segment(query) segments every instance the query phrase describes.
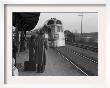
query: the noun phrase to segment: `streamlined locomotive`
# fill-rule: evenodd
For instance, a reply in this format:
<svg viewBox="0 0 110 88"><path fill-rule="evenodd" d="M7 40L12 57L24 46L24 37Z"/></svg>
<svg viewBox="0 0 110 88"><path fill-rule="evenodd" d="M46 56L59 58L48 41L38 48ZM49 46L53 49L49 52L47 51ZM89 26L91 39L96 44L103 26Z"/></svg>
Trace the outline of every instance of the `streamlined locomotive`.
<svg viewBox="0 0 110 88"><path fill-rule="evenodd" d="M65 37L63 27L63 25L61 21L55 18L50 18L52 19L47 20L45 24L45 25L48 30L48 34L49 46L52 47L60 47L65 46Z"/></svg>

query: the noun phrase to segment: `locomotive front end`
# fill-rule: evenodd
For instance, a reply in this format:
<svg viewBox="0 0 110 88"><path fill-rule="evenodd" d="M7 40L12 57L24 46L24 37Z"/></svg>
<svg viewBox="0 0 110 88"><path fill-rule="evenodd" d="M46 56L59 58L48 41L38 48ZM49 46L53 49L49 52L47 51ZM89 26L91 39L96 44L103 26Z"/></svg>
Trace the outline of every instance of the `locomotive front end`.
<svg viewBox="0 0 110 88"><path fill-rule="evenodd" d="M49 31L50 29L49 36L49 46L52 47L60 47L65 46L65 38L63 29L62 22L61 21L56 19L57 18L50 18L52 19L48 20L47 24Z"/></svg>

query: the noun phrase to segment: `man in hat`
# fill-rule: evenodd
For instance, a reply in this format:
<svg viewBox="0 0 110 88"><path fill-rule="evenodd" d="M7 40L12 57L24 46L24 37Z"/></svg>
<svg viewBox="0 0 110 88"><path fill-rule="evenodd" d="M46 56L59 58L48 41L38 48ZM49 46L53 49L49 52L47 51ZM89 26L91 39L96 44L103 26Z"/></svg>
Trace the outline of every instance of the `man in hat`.
<svg viewBox="0 0 110 88"><path fill-rule="evenodd" d="M47 39L45 39L44 34L42 31L40 31L38 36L36 37L35 42L35 59L36 69L37 67L36 71L41 73L44 72L46 63L46 51L48 47L47 44Z"/></svg>

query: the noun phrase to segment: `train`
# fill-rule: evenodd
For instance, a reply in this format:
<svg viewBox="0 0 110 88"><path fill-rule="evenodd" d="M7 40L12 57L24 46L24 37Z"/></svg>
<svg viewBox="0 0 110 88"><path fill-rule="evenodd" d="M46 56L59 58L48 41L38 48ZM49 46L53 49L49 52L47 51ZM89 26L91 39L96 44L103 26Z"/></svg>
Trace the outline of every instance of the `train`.
<svg viewBox="0 0 110 88"><path fill-rule="evenodd" d="M49 46L52 47L61 47L65 46L65 36L63 28L63 24L62 24L61 20L59 20L55 18L50 18L52 19L47 20L44 25L44 30L45 28L48 32L48 38Z"/></svg>
<svg viewBox="0 0 110 88"><path fill-rule="evenodd" d="M98 43L98 36L97 32L89 33L83 33L83 34L82 38L80 33L73 33L68 30L65 30L64 32L65 36L65 40L68 42L75 43L73 42L78 42L82 43L80 42L87 43Z"/></svg>
<svg viewBox="0 0 110 88"><path fill-rule="evenodd" d="M65 40L69 42L74 43L75 41L75 35L71 32L69 30L65 30L64 32L65 36Z"/></svg>

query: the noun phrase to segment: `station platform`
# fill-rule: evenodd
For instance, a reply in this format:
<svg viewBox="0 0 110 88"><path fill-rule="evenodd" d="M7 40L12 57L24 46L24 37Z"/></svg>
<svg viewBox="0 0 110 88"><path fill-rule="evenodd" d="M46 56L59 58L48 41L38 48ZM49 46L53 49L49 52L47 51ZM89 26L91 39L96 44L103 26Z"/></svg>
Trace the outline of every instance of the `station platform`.
<svg viewBox="0 0 110 88"><path fill-rule="evenodd" d="M83 74L78 71L75 67L58 53L55 49L51 48L50 47L47 51L46 65L44 73L37 73L34 71L25 71L23 70L24 66L24 61L29 61L29 52L28 48L25 52L19 52L21 53L17 54L16 63L17 61L17 67L19 71L19 76L82 76Z"/></svg>

